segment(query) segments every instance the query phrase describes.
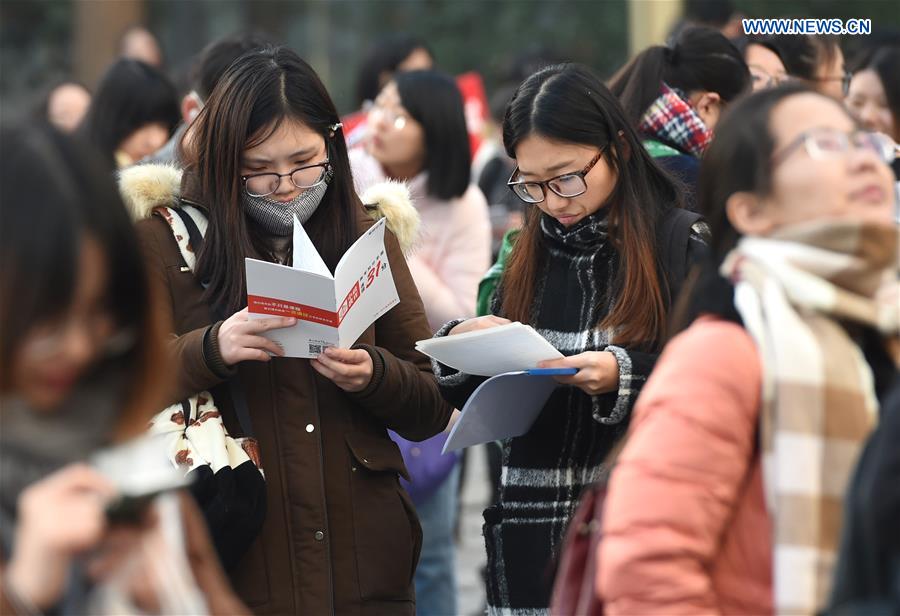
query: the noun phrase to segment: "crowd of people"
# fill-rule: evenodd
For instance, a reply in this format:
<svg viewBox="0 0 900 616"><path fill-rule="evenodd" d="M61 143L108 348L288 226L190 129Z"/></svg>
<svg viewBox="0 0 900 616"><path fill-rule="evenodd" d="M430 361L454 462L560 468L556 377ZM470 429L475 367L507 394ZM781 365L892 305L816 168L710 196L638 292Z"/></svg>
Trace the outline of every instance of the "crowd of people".
<svg viewBox="0 0 900 616"><path fill-rule="evenodd" d="M681 24L666 44L646 48L613 74L601 76L584 64L528 58L491 97L491 113L474 152L462 93L427 42L405 34L383 39L361 63L355 124L341 116L316 70L292 49L256 32L214 40L198 54L180 87L165 72L161 48L144 28L128 29L116 58L93 92L74 79L53 85L28 121L2 129L0 229L0 580L1 613L459 614L455 550L465 454L441 454L450 428L485 377L461 372L419 353L415 342L519 323L530 325L563 355L539 367L568 369L526 434L487 445L492 501L484 513L486 610L492 614L545 614L571 586L554 580L577 532L593 533L586 583L592 612L611 614L862 614L900 611L899 490L900 372L900 35L845 53L832 36L745 36L709 25ZM255 318L248 311L246 258L292 266L296 220L330 270L378 218L386 218L385 251L399 300L348 348L326 347L313 359L291 357L266 333L297 325L294 317ZM96 461L111 452L125 476L144 473L134 442L149 442L172 475L135 494ZM584 530L569 527L585 498L602 511L602 523ZM24 187L41 187L24 206Z"/></svg>

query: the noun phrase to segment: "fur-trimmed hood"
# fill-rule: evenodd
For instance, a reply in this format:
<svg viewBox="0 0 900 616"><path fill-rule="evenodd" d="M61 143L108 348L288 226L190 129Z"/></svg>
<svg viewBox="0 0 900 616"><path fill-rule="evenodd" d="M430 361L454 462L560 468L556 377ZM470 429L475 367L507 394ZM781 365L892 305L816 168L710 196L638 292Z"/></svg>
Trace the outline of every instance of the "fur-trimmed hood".
<svg viewBox="0 0 900 616"><path fill-rule="evenodd" d="M118 179L120 193L134 221L150 217L155 207L179 207L182 188L182 169L171 165L155 164L134 165L119 172ZM411 202L408 186L401 182L387 181L370 187L360 197L372 219L386 218L388 227L396 236L404 253L408 255L414 250L418 238L420 221L419 214Z"/></svg>

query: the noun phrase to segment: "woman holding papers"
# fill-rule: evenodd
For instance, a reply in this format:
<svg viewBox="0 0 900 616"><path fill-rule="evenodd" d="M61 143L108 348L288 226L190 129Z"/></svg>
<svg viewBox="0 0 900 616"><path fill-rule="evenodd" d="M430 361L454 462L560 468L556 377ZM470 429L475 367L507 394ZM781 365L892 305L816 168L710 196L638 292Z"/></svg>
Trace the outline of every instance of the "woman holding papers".
<svg viewBox="0 0 900 616"><path fill-rule="evenodd" d="M180 197L159 199L167 206L191 204L206 214L209 224L192 274L164 217L149 216L138 224L152 274L167 291L166 316L175 324L171 347L181 371L171 402L227 382L243 393L260 447L267 484L268 513L260 536L230 575L240 595L257 614L414 613L413 577L422 534L410 501L397 480L406 472L397 446L387 436L388 427L411 439L425 439L444 429L452 409L442 400L426 359L414 350L414 342L430 333L423 308L395 236L386 233L384 243L400 303L370 326L352 349L330 348L313 360L280 357L284 351L262 334L271 329L293 326L291 317L248 319L244 257L290 264L294 218L300 222L332 272L343 253L372 225L355 191L336 109L314 69L287 48L249 52L229 68L197 119L184 152L188 165L180 184ZM238 432L232 395L215 396L230 433Z"/></svg>
<svg viewBox="0 0 900 616"><path fill-rule="evenodd" d="M846 510L845 497L852 471L900 364L897 281L898 229L892 220L894 208L890 139L859 130L840 103L795 84L759 92L736 104L723 121L701 171L700 202L713 230L712 255L692 293L688 318L700 317L670 342L636 408L631 434L613 472L605 505L597 582L608 614L746 614L889 613L897 608L857 604L826 611ZM855 599L845 592L866 570L861 562L840 579L841 599ZM875 589L881 580L873 575L865 587Z"/></svg>
<svg viewBox="0 0 900 616"><path fill-rule="evenodd" d="M566 357L541 367L579 369L574 376L557 377L564 386L554 392L528 433L505 442L500 503L485 512L485 534L488 556L488 602L492 611L530 612L548 607L551 581L547 573L582 490L604 473L603 460L625 431L634 401L654 363L664 335L668 307L686 270L705 246L699 234L691 228L697 217L681 209L679 187L650 159L616 99L588 69L577 64L549 67L527 78L510 102L503 125L504 145L518 165L510 180L511 190L530 207L495 298L492 316L446 323L437 336L453 335L514 321L530 324ZM460 409L482 380L436 363L436 372L445 397ZM498 413L515 413L516 408L497 408Z"/></svg>

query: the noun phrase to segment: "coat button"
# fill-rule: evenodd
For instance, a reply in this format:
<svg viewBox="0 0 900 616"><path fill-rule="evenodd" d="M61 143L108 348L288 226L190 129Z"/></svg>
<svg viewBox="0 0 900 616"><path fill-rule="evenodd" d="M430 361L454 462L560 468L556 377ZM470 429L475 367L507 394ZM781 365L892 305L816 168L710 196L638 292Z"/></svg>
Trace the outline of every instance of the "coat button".
<svg viewBox="0 0 900 616"><path fill-rule="evenodd" d="M316 531L314 535L315 540L318 541L322 541L324 538L324 532L320 531Z"/></svg>
<svg viewBox="0 0 900 616"><path fill-rule="evenodd" d="M305 429L307 433L311 433L313 432L315 428L313 424L307 424Z"/></svg>

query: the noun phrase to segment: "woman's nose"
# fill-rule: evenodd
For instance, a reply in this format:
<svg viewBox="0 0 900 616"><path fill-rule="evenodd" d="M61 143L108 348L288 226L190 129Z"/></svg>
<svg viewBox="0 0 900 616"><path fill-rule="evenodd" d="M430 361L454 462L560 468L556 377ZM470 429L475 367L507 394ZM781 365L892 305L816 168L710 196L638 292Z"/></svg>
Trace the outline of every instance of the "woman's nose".
<svg viewBox="0 0 900 616"><path fill-rule="evenodd" d="M386 125L385 114L382 110L371 110L368 116L367 122L371 129L381 132Z"/></svg>
<svg viewBox="0 0 900 616"><path fill-rule="evenodd" d="M875 105L871 104L867 104L860 110L860 119L867 130L878 130L878 120L879 114Z"/></svg>
<svg viewBox="0 0 900 616"><path fill-rule="evenodd" d="M553 192L552 190L546 189L545 193L545 202L548 209L553 212L564 210L568 205L568 199L560 196Z"/></svg>
<svg viewBox="0 0 900 616"><path fill-rule="evenodd" d="M282 176L278 178L278 184L275 191L275 194L285 194L293 192L296 188L293 184L289 176Z"/></svg>
<svg viewBox="0 0 900 616"><path fill-rule="evenodd" d="M849 167L852 172L856 172L870 170L875 168L879 165L884 164L878 154L870 148L857 145L851 145L850 150L847 155Z"/></svg>

